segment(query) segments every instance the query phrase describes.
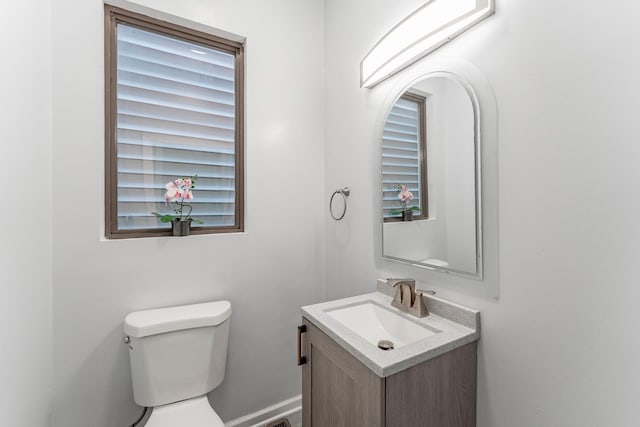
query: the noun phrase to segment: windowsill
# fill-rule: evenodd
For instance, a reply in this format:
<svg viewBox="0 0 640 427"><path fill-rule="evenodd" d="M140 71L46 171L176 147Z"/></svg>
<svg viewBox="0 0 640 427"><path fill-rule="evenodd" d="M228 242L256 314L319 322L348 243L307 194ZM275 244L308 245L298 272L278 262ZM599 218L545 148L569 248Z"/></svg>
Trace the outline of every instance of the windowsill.
<svg viewBox="0 0 640 427"><path fill-rule="evenodd" d="M139 235L135 236L129 235L117 235L117 237L113 237L107 238L104 234L100 237L100 241L108 242L129 241L139 241L151 239L169 239L178 238L176 239L185 238L201 238L210 236L215 237L245 235L250 234L245 230L239 231L235 231L211 233L199 233L191 234L188 236L174 236L170 234L156 235L145 235L141 236Z"/></svg>

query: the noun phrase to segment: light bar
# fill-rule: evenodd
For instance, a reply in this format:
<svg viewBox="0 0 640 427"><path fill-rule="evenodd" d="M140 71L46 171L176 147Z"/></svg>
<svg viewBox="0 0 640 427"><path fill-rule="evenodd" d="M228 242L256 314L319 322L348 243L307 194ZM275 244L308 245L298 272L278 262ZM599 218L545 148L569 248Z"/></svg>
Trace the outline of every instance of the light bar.
<svg viewBox="0 0 640 427"><path fill-rule="evenodd" d="M372 87L399 71L410 65L477 24L495 12L494 0L431 0L415 11L389 31L373 48L366 56L361 63L361 87Z"/></svg>

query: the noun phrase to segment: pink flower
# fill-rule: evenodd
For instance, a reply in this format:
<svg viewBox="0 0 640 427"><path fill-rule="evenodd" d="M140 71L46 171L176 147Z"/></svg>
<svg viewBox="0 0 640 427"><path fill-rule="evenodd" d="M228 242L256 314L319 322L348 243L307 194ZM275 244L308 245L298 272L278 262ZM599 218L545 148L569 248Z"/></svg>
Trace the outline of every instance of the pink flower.
<svg viewBox="0 0 640 427"><path fill-rule="evenodd" d="M170 181L170 182L166 184L166 190L164 200L165 198L165 202L175 201L179 190L175 182L176 181Z"/></svg>
<svg viewBox="0 0 640 427"><path fill-rule="evenodd" d="M185 199L183 200L189 201L193 199L193 195L191 189L192 183L192 179L184 179L180 178L166 183L165 202L175 202L180 199Z"/></svg>
<svg viewBox="0 0 640 427"><path fill-rule="evenodd" d="M400 191L398 195L398 198L403 202L413 200L414 197L412 193L408 190L407 186L403 185L402 187L401 185Z"/></svg>
<svg viewBox="0 0 640 427"><path fill-rule="evenodd" d="M191 218L192 206L186 202L188 202L194 199L192 190L195 186L194 184L198 177L194 175L195 176L178 178L172 181L169 181L165 186L166 190L164 196L165 204L175 203L175 207L172 207L175 214L162 215L162 214L156 212L152 212L153 215L161 217L161 222L167 222L176 219L185 220L187 219L197 223L203 223L202 221ZM185 209L187 210L185 214Z"/></svg>

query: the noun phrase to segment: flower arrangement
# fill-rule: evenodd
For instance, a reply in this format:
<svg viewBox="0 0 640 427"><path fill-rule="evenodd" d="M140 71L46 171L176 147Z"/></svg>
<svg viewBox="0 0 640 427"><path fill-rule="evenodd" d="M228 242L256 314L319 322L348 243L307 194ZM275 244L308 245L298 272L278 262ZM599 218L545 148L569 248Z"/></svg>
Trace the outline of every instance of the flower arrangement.
<svg viewBox="0 0 640 427"><path fill-rule="evenodd" d="M391 212L391 214L396 215L401 214L408 211L420 211L420 207L414 206L407 208L407 203L415 198L406 185L397 185L396 188L398 192L398 197L401 209L398 211Z"/></svg>
<svg viewBox="0 0 640 427"><path fill-rule="evenodd" d="M195 187L195 183L197 179L197 175L189 177L184 177L168 182L165 187L166 191L164 197L165 204L170 205L173 203L175 205L174 210L175 214L161 214L156 212L152 212L153 215L160 217L160 222L167 223L175 220L184 221L192 221L198 223L202 223L202 221L191 218L192 206L186 202L192 201L194 197L192 191ZM186 213L184 211L188 209Z"/></svg>

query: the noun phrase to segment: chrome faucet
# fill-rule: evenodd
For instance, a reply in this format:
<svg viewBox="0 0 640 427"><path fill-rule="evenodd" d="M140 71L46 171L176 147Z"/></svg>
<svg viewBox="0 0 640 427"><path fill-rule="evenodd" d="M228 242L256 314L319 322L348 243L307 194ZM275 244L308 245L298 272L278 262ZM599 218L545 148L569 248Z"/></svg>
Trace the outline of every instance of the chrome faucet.
<svg viewBox="0 0 640 427"><path fill-rule="evenodd" d="M417 317L425 317L429 315L429 313L425 302L423 298L423 294L426 293L434 295L435 291L415 291L415 280L409 278L397 279L389 278L387 280L387 284L397 289L393 300L391 304L392 306Z"/></svg>

